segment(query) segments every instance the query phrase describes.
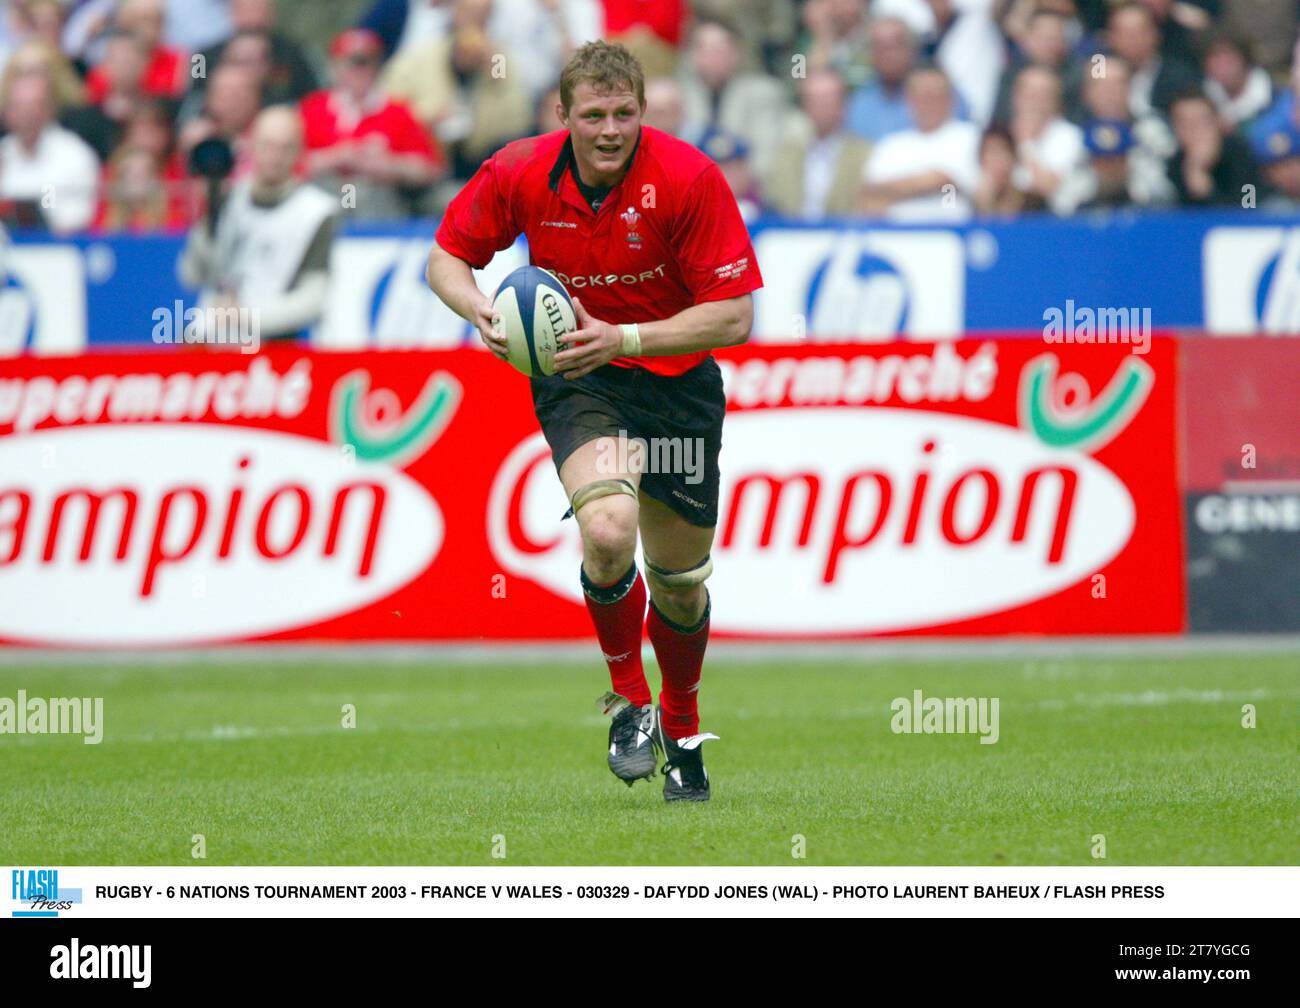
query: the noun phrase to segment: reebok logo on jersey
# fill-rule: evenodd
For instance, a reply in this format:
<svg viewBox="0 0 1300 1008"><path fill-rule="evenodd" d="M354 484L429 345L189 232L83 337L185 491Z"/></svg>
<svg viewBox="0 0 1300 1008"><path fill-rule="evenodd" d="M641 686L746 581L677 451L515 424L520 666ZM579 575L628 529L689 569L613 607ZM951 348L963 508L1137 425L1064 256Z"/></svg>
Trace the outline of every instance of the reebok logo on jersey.
<svg viewBox="0 0 1300 1008"><path fill-rule="evenodd" d="M542 221L541 224L544 227L553 227L575 229L577 228L577 224L573 222L557 221Z"/></svg>

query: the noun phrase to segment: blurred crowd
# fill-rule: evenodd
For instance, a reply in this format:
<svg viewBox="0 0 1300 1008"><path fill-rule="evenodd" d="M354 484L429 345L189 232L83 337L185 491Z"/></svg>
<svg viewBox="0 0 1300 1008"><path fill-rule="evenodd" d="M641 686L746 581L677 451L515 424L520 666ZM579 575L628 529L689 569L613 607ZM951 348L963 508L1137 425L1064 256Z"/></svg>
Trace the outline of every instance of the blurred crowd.
<svg viewBox="0 0 1300 1008"><path fill-rule="evenodd" d="M699 146L720 164L748 218L765 212L805 220L858 216L932 222L1036 211L1067 215L1094 208L1203 206L1300 208L1300 71L1296 0L568 0L368 0L357 5L356 23L315 40L284 33L274 0L9 0L0 5L0 219L10 226L104 232L179 230L202 218L209 189L194 173L193 150L212 138L230 145L232 183L249 174L252 125L261 110L277 104L296 108L303 128L299 175L340 196L345 216L388 220L437 213L483 160L511 139L557 128L558 75L570 52L593 37L627 44L646 67L646 122Z"/></svg>

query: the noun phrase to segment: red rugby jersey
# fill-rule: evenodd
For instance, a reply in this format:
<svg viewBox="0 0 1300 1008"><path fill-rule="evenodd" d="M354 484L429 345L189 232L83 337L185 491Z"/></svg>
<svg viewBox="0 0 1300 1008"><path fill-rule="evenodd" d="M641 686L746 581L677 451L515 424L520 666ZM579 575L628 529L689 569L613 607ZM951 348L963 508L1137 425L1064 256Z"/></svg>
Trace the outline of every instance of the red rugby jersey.
<svg viewBox="0 0 1300 1008"><path fill-rule="evenodd" d="M478 269L523 233L528 241L531 262L556 274L595 318L614 324L664 320L695 304L740 296L763 286L750 239L729 186L715 162L693 146L653 127L643 126L627 172L594 213L578 189L568 166L574 154L567 129L510 143L482 165L449 206L435 237L439 246ZM667 375L681 374L703 361L708 350L676 355L617 359L611 363Z"/></svg>

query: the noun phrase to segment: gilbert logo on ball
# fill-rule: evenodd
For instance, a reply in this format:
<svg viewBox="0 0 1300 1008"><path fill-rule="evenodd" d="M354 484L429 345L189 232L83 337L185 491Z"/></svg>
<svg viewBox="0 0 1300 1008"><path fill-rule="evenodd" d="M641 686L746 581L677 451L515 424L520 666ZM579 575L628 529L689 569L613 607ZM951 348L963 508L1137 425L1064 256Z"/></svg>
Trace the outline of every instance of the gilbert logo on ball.
<svg viewBox="0 0 1300 1008"><path fill-rule="evenodd" d="M555 374L554 356L558 350L557 341L559 337L578 328L571 301L563 285L553 273L530 264L515 270L506 277L494 295L493 306L498 325L508 344L508 357L510 364L526 376Z"/></svg>

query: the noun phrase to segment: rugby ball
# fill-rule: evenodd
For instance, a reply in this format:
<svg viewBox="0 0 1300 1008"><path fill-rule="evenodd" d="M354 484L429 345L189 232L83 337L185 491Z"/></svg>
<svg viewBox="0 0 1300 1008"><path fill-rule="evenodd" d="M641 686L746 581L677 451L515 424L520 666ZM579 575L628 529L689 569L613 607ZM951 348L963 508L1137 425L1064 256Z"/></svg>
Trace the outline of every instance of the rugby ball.
<svg viewBox="0 0 1300 1008"><path fill-rule="evenodd" d="M509 363L526 376L555 374L554 357L560 348L556 343L559 337L578 328L572 303L564 287L555 275L539 267L528 265L514 270L502 282L493 298L494 320L507 342Z"/></svg>

